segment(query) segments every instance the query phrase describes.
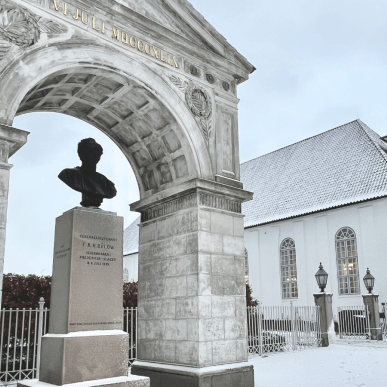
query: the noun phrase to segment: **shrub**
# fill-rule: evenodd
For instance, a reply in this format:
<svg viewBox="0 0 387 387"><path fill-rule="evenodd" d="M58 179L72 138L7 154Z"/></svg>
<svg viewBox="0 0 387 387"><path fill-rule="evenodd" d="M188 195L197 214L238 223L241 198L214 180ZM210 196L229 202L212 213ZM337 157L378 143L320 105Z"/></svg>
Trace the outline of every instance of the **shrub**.
<svg viewBox="0 0 387 387"><path fill-rule="evenodd" d="M252 287L248 284L246 284L246 305L249 306L257 306L258 302L255 298L252 297L252 291L253 293Z"/></svg>
<svg viewBox="0 0 387 387"><path fill-rule="evenodd" d="M43 297L45 301L45 307L50 308L51 280L51 276L23 275L9 273L3 275L3 285L2 308L9 309L37 308L39 304L38 303L40 298ZM138 286L138 282L129 282L123 284L123 307L128 308L137 308ZM252 295L253 290L250 285L246 284L246 306L257 306L257 300Z"/></svg>
<svg viewBox="0 0 387 387"><path fill-rule="evenodd" d="M43 297L45 301L45 307L50 308L51 278L51 276L47 276L27 275L27 276L9 273L3 275L3 285L2 304L2 308L9 309L37 308L39 299Z"/></svg>
<svg viewBox="0 0 387 387"><path fill-rule="evenodd" d="M23 275L7 273L3 275L3 285L2 308L9 309L37 308L39 304L38 303L40 298L43 297L45 301L45 307L50 308L51 280L52 276ZM123 284L123 306L126 308L133 308L137 307L138 282L131 282Z"/></svg>
<svg viewBox="0 0 387 387"><path fill-rule="evenodd" d="M137 306L138 290L138 282L128 282L123 284L123 306L126 308L136 308Z"/></svg>

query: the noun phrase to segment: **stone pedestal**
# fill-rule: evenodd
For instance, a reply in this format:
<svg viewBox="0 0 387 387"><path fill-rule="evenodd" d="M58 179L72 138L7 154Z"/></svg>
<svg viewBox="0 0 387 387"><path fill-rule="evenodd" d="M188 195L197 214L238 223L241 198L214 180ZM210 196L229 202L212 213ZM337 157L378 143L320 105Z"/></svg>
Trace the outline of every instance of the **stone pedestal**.
<svg viewBox="0 0 387 387"><path fill-rule="evenodd" d="M381 341L383 340L383 336L381 328L379 312L379 304L378 299L380 295L369 294L365 295L362 295L363 299L364 305L367 306L370 318L369 321L370 322L371 340L376 340Z"/></svg>
<svg viewBox="0 0 387 387"><path fill-rule="evenodd" d="M190 387L233 386L254 387L253 367L248 365L246 301L245 290L244 225L241 213L241 203L251 197L249 192L207 181L194 180L190 183L191 187L170 197L152 198L132 205L132 209L141 212L139 260L138 359L132 367L132 374L150 376L152 383L159 387L179 386Z"/></svg>
<svg viewBox="0 0 387 387"><path fill-rule="evenodd" d="M129 387L149 386L149 378L128 377L128 353L129 349L128 336L122 329L123 247L123 218L102 210L77 207L63 214L56 221L49 333L42 338L39 381L29 381L17 383L21 386L55 385L59 386L77 383L76 386L107 386L113 385Z"/></svg>
<svg viewBox="0 0 387 387"><path fill-rule="evenodd" d="M6 230L7 219L8 199L10 172L12 165L8 163L8 159L22 147L26 142L29 133L6 125L0 124L0 307L1 305L2 293L3 273L5 248Z"/></svg>
<svg viewBox="0 0 387 387"><path fill-rule="evenodd" d="M333 321L332 298L332 294L322 293L314 294L315 305L320 307L320 322L322 342L322 347L329 347L329 330L331 326Z"/></svg>
<svg viewBox="0 0 387 387"><path fill-rule="evenodd" d="M253 366L248 363L242 363L204 367L197 368L153 363L148 362L136 361L132 368L132 373L140 373L149 377L153 386L162 387L173 387L171 386L192 387L254 387L254 371Z"/></svg>
<svg viewBox="0 0 387 387"><path fill-rule="evenodd" d="M148 387L150 386L148 378L140 377L132 375L129 377L126 376L122 377L111 378L103 380L103 386L110 387ZM18 387L49 387L49 385L36 379L32 380L24 380L17 383ZM75 387L101 387L101 383L100 379L95 381L89 381L77 383ZM72 385L68 385L68 387L72 387Z"/></svg>

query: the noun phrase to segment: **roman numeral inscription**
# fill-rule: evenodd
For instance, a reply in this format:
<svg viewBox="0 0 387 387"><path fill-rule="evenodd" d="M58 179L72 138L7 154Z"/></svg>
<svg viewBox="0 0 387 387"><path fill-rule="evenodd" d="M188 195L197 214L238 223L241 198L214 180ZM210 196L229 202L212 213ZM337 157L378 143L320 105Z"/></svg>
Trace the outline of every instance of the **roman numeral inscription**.
<svg viewBox="0 0 387 387"><path fill-rule="evenodd" d="M56 0L52 0L50 7L59 13L62 13L63 15L87 26L91 26L92 30L104 35L110 36L113 41L130 49L136 50L154 59L162 62L175 68L179 68L179 60L172 54L131 34L127 31L120 29L108 22L98 19L85 11L70 4Z"/></svg>

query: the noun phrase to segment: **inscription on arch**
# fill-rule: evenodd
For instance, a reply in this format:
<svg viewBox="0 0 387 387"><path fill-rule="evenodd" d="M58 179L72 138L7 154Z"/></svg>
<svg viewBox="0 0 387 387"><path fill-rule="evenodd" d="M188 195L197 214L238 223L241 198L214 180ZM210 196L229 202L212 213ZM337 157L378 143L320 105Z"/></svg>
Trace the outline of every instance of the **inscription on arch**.
<svg viewBox="0 0 387 387"><path fill-rule="evenodd" d="M69 3L58 0L51 0L51 8L64 16L80 23L86 26L90 26L92 30L103 35L110 36L113 42L125 46L129 49L133 49L145 54L156 60L160 61L175 68L179 68L179 59L174 55L166 51L166 50L135 36L128 31L126 31L114 25L109 21L103 20L93 15L89 12Z"/></svg>

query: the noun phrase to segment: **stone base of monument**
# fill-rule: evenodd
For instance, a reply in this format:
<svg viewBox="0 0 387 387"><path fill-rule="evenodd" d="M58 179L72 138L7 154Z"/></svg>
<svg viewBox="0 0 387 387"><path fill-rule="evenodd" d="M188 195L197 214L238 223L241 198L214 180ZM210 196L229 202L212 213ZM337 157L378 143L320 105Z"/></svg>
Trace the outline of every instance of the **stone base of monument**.
<svg viewBox="0 0 387 387"><path fill-rule="evenodd" d="M124 376L112 378L103 379L91 381L79 382L81 383L63 385L63 387L113 387L150 387L150 383L149 378L141 377L132 375L134 376ZM53 385L35 379L33 380L26 380L18 382L17 385L19 387L48 387Z"/></svg>
<svg viewBox="0 0 387 387"><path fill-rule="evenodd" d="M140 361L136 361L132 366L131 373L134 375L150 377L152 381L152 386L163 387L181 386L188 387L254 387L254 367L248 363L242 363L214 366L199 368L152 363Z"/></svg>
<svg viewBox="0 0 387 387"><path fill-rule="evenodd" d="M109 378L119 377L127 374L128 370L128 334L122 331L116 330L110 331L101 331L79 332L64 334L47 334L42 339L40 381L59 386L93 380L99 380Z"/></svg>
<svg viewBox="0 0 387 387"><path fill-rule="evenodd" d="M129 351L129 343L128 334L122 330L123 323L122 308L123 266L123 218L114 213L92 208L76 207L57 218L56 222L50 312L49 333L42 337L39 380L18 381L18 387L52 387L57 386L80 387L150 387L150 380L146 377L128 375Z"/></svg>

